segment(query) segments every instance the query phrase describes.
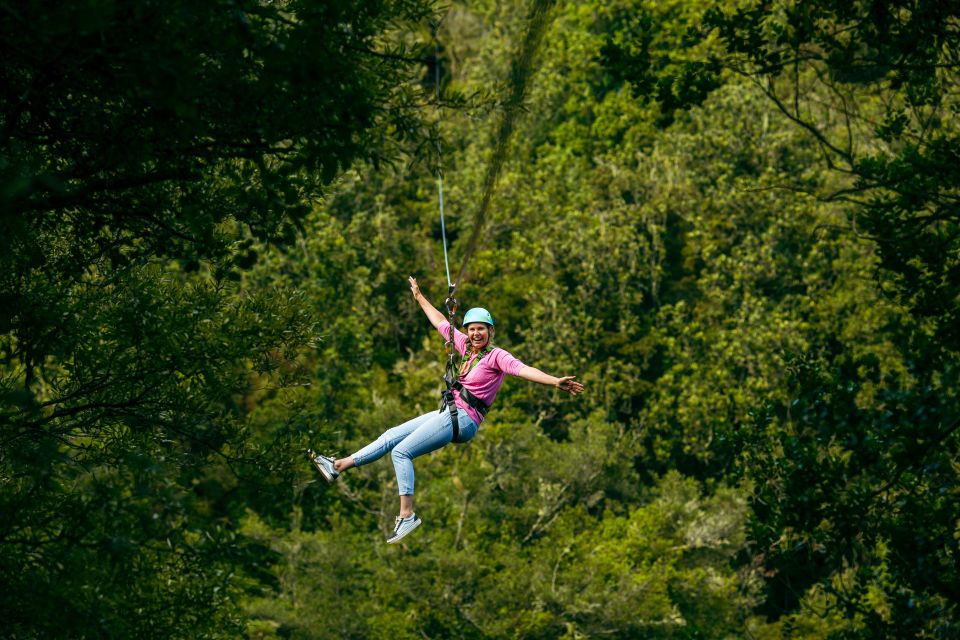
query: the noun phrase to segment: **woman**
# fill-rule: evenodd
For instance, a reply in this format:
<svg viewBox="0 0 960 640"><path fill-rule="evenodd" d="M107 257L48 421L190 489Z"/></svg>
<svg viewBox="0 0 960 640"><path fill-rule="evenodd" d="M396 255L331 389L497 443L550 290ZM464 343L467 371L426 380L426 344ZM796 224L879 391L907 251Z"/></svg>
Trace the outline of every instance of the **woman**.
<svg viewBox="0 0 960 640"><path fill-rule="evenodd" d="M328 482L332 482L347 469L371 463L391 451L399 487L400 509L389 543L395 543L417 528L422 522L413 510L414 477L412 459L438 449L454 440L453 411L460 432L457 442L466 442L476 434L487 408L491 405L506 374L560 389L575 395L583 392L584 386L571 376L558 378L526 365L501 348L493 346L494 324L491 314L484 309L473 308L464 315L465 334L454 329L454 345L463 358L458 384L453 391L454 410L443 407L388 430L377 439L347 458L336 459L311 453L314 464ZM409 282L412 294L434 327L447 339L451 330L449 322L422 294L415 278L410 277Z"/></svg>

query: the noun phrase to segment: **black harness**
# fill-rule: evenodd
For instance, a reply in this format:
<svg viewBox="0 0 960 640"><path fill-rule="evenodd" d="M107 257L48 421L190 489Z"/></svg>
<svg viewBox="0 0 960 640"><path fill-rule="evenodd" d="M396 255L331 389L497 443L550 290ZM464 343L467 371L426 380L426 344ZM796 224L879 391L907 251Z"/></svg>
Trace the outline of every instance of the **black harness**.
<svg viewBox="0 0 960 640"><path fill-rule="evenodd" d="M485 416L490 407L481 401L462 385L459 375L454 375L453 356L448 359L446 374L444 378L447 389L441 392L440 407L438 411L442 412L446 406L450 413L453 436L452 442L461 443L458 417L454 394L454 390L458 391L461 397L469 406L477 411L481 416ZM489 350L479 354L473 365L475 366ZM454 329L451 322L450 327L450 340L448 344L453 342L453 335Z"/></svg>

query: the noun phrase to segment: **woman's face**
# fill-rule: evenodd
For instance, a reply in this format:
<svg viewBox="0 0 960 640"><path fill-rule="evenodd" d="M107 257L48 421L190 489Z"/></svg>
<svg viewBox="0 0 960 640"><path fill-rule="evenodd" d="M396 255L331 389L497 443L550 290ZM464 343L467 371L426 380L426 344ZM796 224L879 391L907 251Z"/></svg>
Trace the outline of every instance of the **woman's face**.
<svg viewBox="0 0 960 640"><path fill-rule="evenodd" d="M466 327L466 331L469 342L472 349L478 351L482 349L489 343L490 337L490 328L487 324L480 322L475 322L470 324Z"/></svg>

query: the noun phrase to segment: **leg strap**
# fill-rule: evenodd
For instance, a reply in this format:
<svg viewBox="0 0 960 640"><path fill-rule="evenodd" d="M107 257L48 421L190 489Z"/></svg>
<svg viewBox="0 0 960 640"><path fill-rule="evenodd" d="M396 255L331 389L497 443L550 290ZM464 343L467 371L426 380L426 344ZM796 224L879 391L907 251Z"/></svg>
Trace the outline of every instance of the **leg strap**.
<svg viewBox="0 0 960 640"><path fill-rule="evenodd" d="M453 437L451 442L460 443L460 434L458 418L458 412L452 391L448 389L442 393L441 407L439 411L443 412L444 404L448 409L450 413Z"/></svg>

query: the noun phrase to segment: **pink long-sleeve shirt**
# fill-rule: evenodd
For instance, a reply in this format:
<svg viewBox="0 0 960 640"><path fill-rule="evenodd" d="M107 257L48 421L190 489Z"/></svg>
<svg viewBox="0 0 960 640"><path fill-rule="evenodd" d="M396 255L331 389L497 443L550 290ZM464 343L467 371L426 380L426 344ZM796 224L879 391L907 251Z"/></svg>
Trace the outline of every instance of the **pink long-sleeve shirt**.
<svg viewBox="0 0 960 640"><path fill-rule="evenodd" d="M502 348L495 347L461 379L461 385L487 406L491 406L507 374L517 376L526 365ZM484 417L461 399L459 391L454 390L455 402L458 407L463 408L479 427ZM454 346L462 356L466 353L468 342L467 335L454 328ZM437 328L446 341L449 335L450 323L445 321ZM467 362L471 364L477 356L473 354Z"/></svg>

